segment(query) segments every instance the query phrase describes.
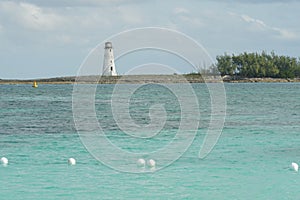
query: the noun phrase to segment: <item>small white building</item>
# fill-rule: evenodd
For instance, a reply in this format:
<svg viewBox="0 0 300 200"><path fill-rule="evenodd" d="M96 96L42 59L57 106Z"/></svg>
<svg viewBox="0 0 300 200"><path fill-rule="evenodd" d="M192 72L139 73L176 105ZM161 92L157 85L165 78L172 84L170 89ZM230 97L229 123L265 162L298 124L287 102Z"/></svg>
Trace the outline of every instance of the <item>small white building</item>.
<svg viewBox="0 0 300 200"><path fill-rule="evenodd" d="M104 54L103 71L102 75L107 76L117 76L117 74L114 61L113 50L112 44L111 42L107 42L105 43Z"/></svg>

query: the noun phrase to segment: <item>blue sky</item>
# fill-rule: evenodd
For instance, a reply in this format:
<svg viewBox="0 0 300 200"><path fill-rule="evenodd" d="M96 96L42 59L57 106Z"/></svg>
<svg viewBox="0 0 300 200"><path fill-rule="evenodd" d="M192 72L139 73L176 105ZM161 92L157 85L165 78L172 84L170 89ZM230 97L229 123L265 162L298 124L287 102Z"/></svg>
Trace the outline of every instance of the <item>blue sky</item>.
<svg viewBox="0 0 300 200"><path fill-rule="evenodd" d="M32 78L76 75L80 65L91 50L98 44L110 36L129 29L154 26L173 29L184 33L201 43L213 58L224 53L260 52L264 50L269 52L273 50L278 54L300 57L300 1L294 0L281 1L277 0L238 0L234 1L208 0L198 0L177 1L167 0L163 1L113 0L18 0L0 0L0 78ZM117 63L122 66L128 65L125 58L123 63ZM125 73L125 69L120 68L118 73Z"/></svg>

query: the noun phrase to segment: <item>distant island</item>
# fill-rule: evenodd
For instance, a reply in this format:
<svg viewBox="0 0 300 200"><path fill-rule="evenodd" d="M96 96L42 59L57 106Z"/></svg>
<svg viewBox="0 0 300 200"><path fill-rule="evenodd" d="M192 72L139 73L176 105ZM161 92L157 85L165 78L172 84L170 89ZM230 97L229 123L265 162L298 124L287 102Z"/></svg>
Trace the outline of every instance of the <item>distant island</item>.
<svg viewBox="0 0 300 200"><path fill-rule="evenodd" d="M218 75L207 75L203 76L198 73L191 73L193 74L177 75L134 75L112 76L87 76L77 77L73 76L41 79L17 80L0 79L0 84L32 84L35 80L40 84L66 84L83 83L90 84L88 83L107 84L133 84L156 83L210 83L223 82L236 83L259 82L300 82L300 78L296 78L292 79L288 78L248 78L236 76L232 76L226 75L222 77Z"/></svg>
<svg viewBox="0 0 300 200"><path fill-rule="evenodd" d="M63 84L86 83L109 84L113 84L120 83L124 84L161 83L201 83L230 82L234 83L239 82L300 82L300 58L296 58L287 56L280 56L272 52L268 54L264 51L261 53L244 53L237 55L230 55L226 54L216 57L217 63L209 67L208 69L199 67L199 71L194 73L179 75L181 74L163 75L131 75L109 76L100 76L94 75L77 77L73 76L38 79L19 80L17 79L0 79L0 84L31 84L35 81L41 84Z"/></svg>
<svg viewBox="0 0 300 200"><path fill-rule="evenodd" d="M65 84L84 83L113 84L121 83L124 84L128 83L129 84L153 83L193 83L216 82L220 82L223 80L218 76L209 76L204 78L201 74L195 73L197 74L191 73L193 74L177 75L179 74L167 75L133 75L111 76L99 76L95 75L87 76L82 76L78 77L74 76L64 77L60 77L44 79L12 80L4 79L0 79L0 84L31 84L35 81L41 84Z"/></svg>
<svg viewBox="0 0 300 200"><path fill-rule="evenodd" d="M261 53L244 53L237 55L231 54L233 55L224 54L226 55L218 56L216 58L217 62L216 66L222 77L223 76L232 76L248 78L272 78L289 79L300 78L300 59L292 57L286 56L282 56L277 55L273 52L268 54L264 51Z"/></svg>

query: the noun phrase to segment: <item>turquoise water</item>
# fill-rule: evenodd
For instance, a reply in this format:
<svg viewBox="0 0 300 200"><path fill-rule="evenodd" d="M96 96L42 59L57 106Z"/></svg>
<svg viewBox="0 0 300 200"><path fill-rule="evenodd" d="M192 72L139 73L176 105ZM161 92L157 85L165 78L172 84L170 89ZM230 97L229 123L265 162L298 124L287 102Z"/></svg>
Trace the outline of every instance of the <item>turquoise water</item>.
<svg viewBox="0 0 300 200"><path fill-rule="evenodd" d="M291 162L300 162L300 84L294 83L245 83L243 84L225 84L227 99L227 112L225 125L221 137L212 152L204 160L198 159L198 155L210 117L209 97L205 84L193 84L199 100L201 116L198 134L192 144L182 157L169 166L153 173L137 174L119 172L104 165L92 157L83 145L76 131L73 119L72 106L72 85L41 85L35 90L29 85L0 85L0 157L4 156L9 159L8 167L0 166L0 199L161 199L295 199L299 198L300 175L289 168ZM113 85L98 85L96 103L97 116L108 137L113 143L133 152L144 151L164 145L174 136L179 125L180 106L175 96L162 87L151 85L144 86L132 96L131 115L136 123L145 124L149 123L148 109L154 103L164 103L167 113L167 122L161 134L156 137L137 142L129 137L125 137L114 122L109 106ZM67 160L71 157L75 157L78 163L74 166L67 165Z"/></svg>

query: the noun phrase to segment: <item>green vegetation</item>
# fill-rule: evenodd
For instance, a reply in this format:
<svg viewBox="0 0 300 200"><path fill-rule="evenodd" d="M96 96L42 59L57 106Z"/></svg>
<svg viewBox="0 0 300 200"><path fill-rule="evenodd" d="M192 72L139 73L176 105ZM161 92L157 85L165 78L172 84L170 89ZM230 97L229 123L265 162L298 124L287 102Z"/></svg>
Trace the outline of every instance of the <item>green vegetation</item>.
<svg viewBox="0 0 300 200"><path fill-rule="evenodd" d="M272 51L270 55L263 51L261 54L255 53L245 53L237 55L229 55L225 54L221 56L217 56L217 62L216 66L221 74L222 76L227 75L244 77L251 78L263 78L267 77L274 78L291 78L300 77L300 59L292 57L286 56L278 56Z"/></svg>

